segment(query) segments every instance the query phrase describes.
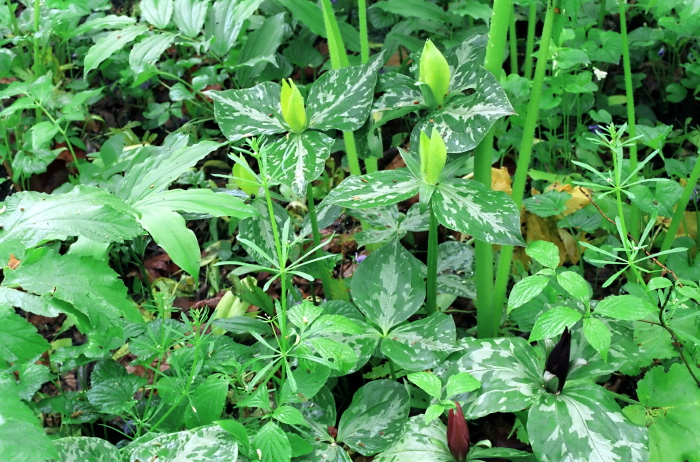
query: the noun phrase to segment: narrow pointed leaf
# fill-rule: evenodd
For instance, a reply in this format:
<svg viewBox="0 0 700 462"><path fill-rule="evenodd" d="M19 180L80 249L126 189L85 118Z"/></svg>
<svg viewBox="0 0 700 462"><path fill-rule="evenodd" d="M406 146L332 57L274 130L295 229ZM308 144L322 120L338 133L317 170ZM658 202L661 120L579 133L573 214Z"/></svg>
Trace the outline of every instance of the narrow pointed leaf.
<svg viewBox="0 0 700 462"><path fill-rule="evenodd" d="M124 48L133 41L140 35L148 30L147 26L143 25L131 25L119 30L114 31L98 40L95 45L90 48L85 56L84 65L84 69L85 77L92 70L97 68L102 62L110 57L116 52Z"/></svg>
<svg viewBox="0 0 700 462"><path fill-rule="evenodd" d="M199 273L200 249L197 239L192 230L188 229L182 216L166 207L156 206L140 207L141 217L140 222L153 238L155 242L163 248L175 264L191 275L196 278Z"/></svg>
<svg viewBox="0 0 700 462"><path fill-rule="evenodd" d="M153 35L136 44L131 50L129 58L129 64L133 72L137 75L152 67L154 67L162 54L172 44L176 37L174 33L162 32Z"/></svg>

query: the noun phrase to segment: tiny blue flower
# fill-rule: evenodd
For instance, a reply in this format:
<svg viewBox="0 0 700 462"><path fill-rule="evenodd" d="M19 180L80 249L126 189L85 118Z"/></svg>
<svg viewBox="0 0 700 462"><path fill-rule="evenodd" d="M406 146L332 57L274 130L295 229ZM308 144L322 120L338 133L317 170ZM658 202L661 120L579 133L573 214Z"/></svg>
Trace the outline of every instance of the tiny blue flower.
<svg viewBox="0 0 700 462"><path fill-rule="evenodd" d="M592 133L597 134L602 133L602 128L598 125L597 124L595 125L588 126L589 131Z"/></svg>
<svg viewBox="0 0 700 462"><path fill-rule="evenodd" d="M659 57L663 57L665 54L665 48L666 47L662 46L657 53Z"/></svg>
<svg viewBox="0 0 700 462"><path fill-rule="evenodd" d="M362 262L368 256L360 254L359 255L356 251L355 255L355 259L358 264Z"/></svg>

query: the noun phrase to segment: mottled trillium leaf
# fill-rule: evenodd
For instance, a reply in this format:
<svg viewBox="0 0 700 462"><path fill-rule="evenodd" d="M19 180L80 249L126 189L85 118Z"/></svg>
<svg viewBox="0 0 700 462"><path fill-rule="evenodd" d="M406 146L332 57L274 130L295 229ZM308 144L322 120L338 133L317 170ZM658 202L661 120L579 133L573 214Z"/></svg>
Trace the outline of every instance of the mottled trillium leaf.
<svg viewBox="0 0 700 462"><path fill-rule="evenodd" d="M649 456L647 445L648 430L644 427L633 425L625 417L610 393L602 387L594 384L567 387L559 394L544 393L530 409L527 428L533 450L538 459L544 462L608 462L612 461L637 462L647 461Z"/></svg>
<svg viewBox="0 0 700 462"><path fill-rule="evenodd" d="M419 415L409 418L405 431L400 439L390 448L374 457L374 462L454 462L454 458L447 445L446 435L447 431L446 427L438 418L426 424L424 416Z"/></svg>
<svg viewBox="0 0 700 462"><path fill-rule="evenodd" d="M414 111L428 107L420 89L416 84L416 78L397 73L391 73L380 76L380 90L385 91L374 104L372 108L372 112L379 120L375 123L375 127Z"/></svg>
<svg viewBox="0 0 700 462"><path fill-rule="evenodd" d="M59 454L58 460L65 462L97 461L102 462L120 462L123 460L117 447L102 438L90 437L68 437L55 440L55 444Z"/></svg>
<svg viewBox="0 0 700 462"><path fill-rule="evenodd" d="M391 331L388 336L382 340L381 349L382 353L393 360L398 366L411 371L420 371L433 368L439 364L451 353L457 350L455 343L456 337L456 330L453 318L441 313L436 313L426 318L399 326Z"/></svg>
<svg viewBox="0 0 700 462"><path fill-rule="evenodd" d="M271 177L290 187L297 195L305 197L307 184L320 176L325 166L326 161L330 154L331 148L335 140L331 137L320 132L310 131L296 134L291 132L288 136L282 137L266 146L268 157L268 166Z"/></svg>
<svg viewBox="0 0 700 462"><path fill-rule="evenodd" d="M700 391L687 369L681 364L676 363L671 365L667 373L662 366L657 366L650 370L638 384L637 395L642 405L626 406L623 411L627 415L638 414L641 418L639 424L646 425L649 430L650 462L680 461L685 460L696 461L700 450L700 435L697 430L700 426Z"/></svg>
<svg viewBox="0 0 700 462"><path fill-rule="evenodd" d="M420 182L406 169L396 169L398 170L381 171L365 175L348 177L329 193L325 201L349 208L362 209L394 204L410 198L417 194L420 188Z"/></svg>
<svg viewBox="0 0 700 462"><path fill-rule="evenodd" d="M327 72L314 82L309 92L308 101L308 108L309 128L317 130L329 130L333 129L346 131L359 129L367 119L372 102L377 78L377 72L383 63L383 53L376 55L365 65L348 67Z"/></svg>
<svg viewBox="0 0 700 462"><path fill-rule="evenodd" d="M384 450L391 446L403 434L409 411L409 396L405 387L397 382L386 380L377 380L369 383L360 388L354 395L350 405L341 418L338 427L337 441L345 443L351 448L363 455L371 455Z"/></svg>
<svg viewBox="0 0 700 462"><path fill-rule="evenodd" d="M131 449L130 462L152 460L160 460L198 462L236 462L238 458L238 445L232 435L217 425L212 425L191 430L167 434L151 438L145 437L143 443L138 439L131 443L127 449Z"/></svg>
<svg viewBox="0 0 700 462"><path fill-rule="evenodd" d="M539 394L545 393L543 385L544 358L522 338L504 338L485 340L466 338L457 345L466 353L455 361L447 361L442 365L435 369L435 373L444 380L457 373L466 372L482 383L480 388L470 395L463 408L466 419L472 419L496 412L513 412L528 408Z"/></svg>
<svg viewBox="0 0 700 462"><path fill-rule="evenodd" d="M471 235L480 240L495 244L510 245L524 245L520 231L520 217L517 207L511 198L505 193L491 190L485 187L479 182L454 178L438 184L431 201L432 206L439 222L446 227L464 233Z"/></svg>
<svg viewBox="0 0 700 462"><path fill-rule="evenodd" d="M486 35L477 35L465 41L458 47L445 54L450 66L451 74L450 91L461 91L476 86L480 72L484 59L487 39Z"/></svg>
<svg viewBox="0 0 700 462"><path fill-rule="evenodd" d="M419 309L425 299L425 286L421 275L420 262L398 243L394 242L383 247L368 256L357 269L352 278L351 287L355 303L359 310L363 312L369 321L374 322L385 334L394 326L406 320Z"/></svg>
<svg viewBox="0 0 700 462"><path fill-rule="evenodd" d="M272 82L265 82L251 88L238 90L214 91L209 91L205 93L214 100L214 106L215 118L225 136L230 140L234 141L251 136L275 134L287 131L287 127L281 121L280 93L281 89L279 84Z"/></svg>
<svg viewBox="0 0 700 462"><path fill-rule="evenodd" d="M418 146L421 132L431 133L434 127L442 136L449 153L460 153L474 149L481 141L496 121L502 117L515 114L505 92L493 75L482 69L473 95L457 95L446 102L445 106L428 114L415 125L411 137L411 146Z"/></svg>

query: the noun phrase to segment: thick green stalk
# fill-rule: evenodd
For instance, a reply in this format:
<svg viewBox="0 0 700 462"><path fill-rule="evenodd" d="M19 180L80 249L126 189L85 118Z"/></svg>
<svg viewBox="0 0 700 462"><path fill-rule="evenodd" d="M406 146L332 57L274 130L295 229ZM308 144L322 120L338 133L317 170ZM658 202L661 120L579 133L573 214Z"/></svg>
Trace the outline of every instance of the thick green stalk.
<svg viewBox="0 0 700 462"><path fill-rule="evenodd" d="M492 244L477 239L475 248L476 276L477 335L481 338L495 337L499 332L502 307L495 308L492 301L493 291L493 253ZM510 0L495 0L488 40L484 67L498 78L501 77L503 60L508 30L512 9ZM490 188L493 144L493 127L474 152L474 179Z"/></svg>
<svg viewBox="0 0 700 462"><path fill-rule="evenodd" d="M620 28L622 41L623 63L625 87L627 104L628 126L628 131L631 138L636 137L636 120L630 59L629 46L626 21L626 4L625 0L618 0L620 17ZM631 207L631 213L629 227L630 234L637 240L640 234L640 213L638 207L633 204ZM629 148L630 169L634 171L638 164L636 143L632 143ZM636 181L636 174L631 180L632 182Z"/></svg>
<svg viewBox="0 0 700 462"><path fill-rule="evenodd" d="M512 198L519 209L522 202L527 177L538 118L539 105L546 71L548 66L549 51L554 20L554 9L558 0L555 0L549 4L546 12L538 57L533 82L532 91L528 106L527 113L520 146L516 170L512 188ZM505 305L505 297L510 273L513 250L513 246L503 246L500 253L493 299L494 306L501 307Z"/></svg>
<svg viewBox="0 0 700 462"><path fill-rule="evenodd" d="M337 69L347 67L349 63L343 40L339 28L330 0L322 0L322 4L324 21L328 42L332 68ZM361 175L361 170L356 149L356 145L353 131L343 132L350 171L352 175Z"/></svg>
<svg viewBox="0 0 700 462"><path fill-rule="evenodd" d="M360 43L361 51L361 60L362 64L366 64L369 60L369 42L368 38L367 15L366 0L358 0L358 11Z"/></svg>
<svg viewBox="0 0 700 462"><path fill-rule="evenodd" d="M661 246L661 252L670 249L676 233L680 224L684 218L686 208L700 177L700 161L697 161L694 166L689 178L677 203L671 222ZM665 262L668 255L661 255L658 259L661 263Z"/></svg>
<svg viewBox="0 0 700 462"><path fill-rule="evenodd" d="M315 252L315 257L319 259L322 258L322 249L320 248L321 236L319 231L312 184L310 182L307 186L307 199L314 246L318 249ZM319 260L317 263L319 267L324 269L321 272L321 277L324 293L327 299L333 298L333 288L332 277L327 268L325 261ZM315 293L314 296L315 301Z"/></svg>
<svg viewBox="0 0 700 462"><path fill-rule="evenodd" d="M35 79L44 74L43 69L41 55L40 39L39 36L40 26L41 0L34 0L33 23L34 32L33 39L33 44L34 62L32 68L34 72L34 77Z"/></svg>
<svg viewBox="0 0 700 462"><path fill-rule="evenodd" d="M535 32L537 17L537 7L536 2L532 2L529 9L528 22L528 29L527 34L525 55L523 75L526 79L530 79L532 75Z"/></svg>
<svg viewBox="0 0 700 462"><path fill-rule="evenodd" d="M511 20L509 26L509 44L510 48L509 52L510 58L510 74L519 74L518 70L517 37L516 30L515 9L514 5L511 14Z"/></svg>
<svg viewBox="0 0 700 462"><path fill-rule="evenodd" d="M428 237L427 272L427 299L426 304L428 314L438 311L437 302L437 277L438 255L438 221L431 204L429 208L430 214Z"/></svg>

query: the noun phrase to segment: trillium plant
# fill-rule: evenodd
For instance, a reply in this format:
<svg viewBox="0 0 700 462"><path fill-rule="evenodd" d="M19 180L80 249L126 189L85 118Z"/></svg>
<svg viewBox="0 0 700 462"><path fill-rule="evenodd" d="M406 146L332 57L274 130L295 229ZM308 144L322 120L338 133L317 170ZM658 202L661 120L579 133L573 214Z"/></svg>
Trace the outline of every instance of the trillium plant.
<svg viewBox="0 0 700 462"><path fill-rule="evenodd" d="M697 211L692 202L700 176L700 164L690 152L700 141L691 119L680 129L663 125L651 101L634 102L635 83L676 100L672 105L690 101L700 88L700 68L696 60L700 27L696 2L640 1L646 24L628 41L624 1L612 17L605 1L451 2L390 0L349 2L292 0L146 0L126 2L138 16L121 15L106 0L0 2L0 160L2 164L0 233L0 460L62 461L323 462L478 462L490 459L553 462L694 462L700 460L700 337ZM654 79L631 78L631 63L647 63L654 57ZM525 19L529 22L527 41L517 36ZM147 105L139 115L128 106L133 100ZM645 108L644 125L636 123L634 111Z"/></svg>

